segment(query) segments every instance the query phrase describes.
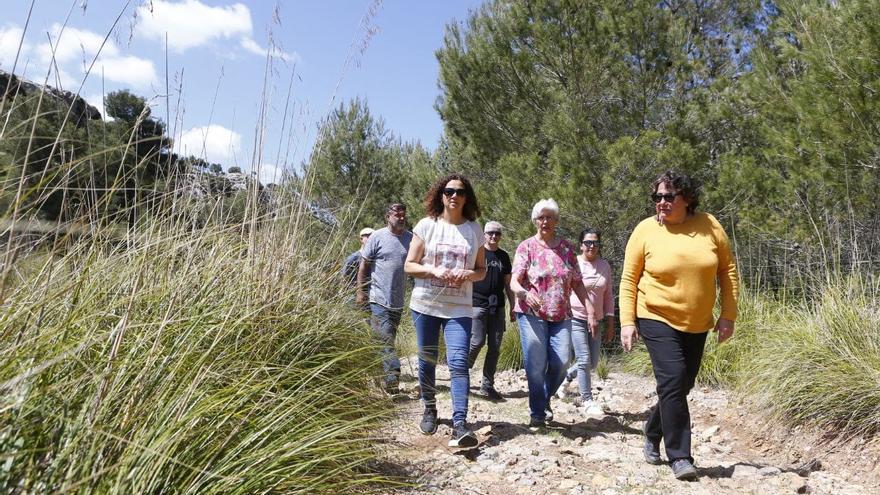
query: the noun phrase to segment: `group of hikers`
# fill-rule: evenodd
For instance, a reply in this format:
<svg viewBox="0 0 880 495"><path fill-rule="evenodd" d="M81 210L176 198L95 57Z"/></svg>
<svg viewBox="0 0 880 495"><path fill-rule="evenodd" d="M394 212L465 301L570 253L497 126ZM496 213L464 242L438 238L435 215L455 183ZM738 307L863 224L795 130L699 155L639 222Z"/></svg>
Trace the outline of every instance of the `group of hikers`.
<svg viewBox="0 0 880 495"><path fill-rule="evenodd" d="M452 434L449 447L474 447L479 441L467 424L470 373L484 344L487 348L480 391L489 400L503 400L493 383L507 318L518 324L528 386L529 428L538 431L554 418L550 398L564 396L566 385L576 378L580 394L575 401L585 416L601 416L606 410L592 397L590 373L597 366L600 344L615 338L615 301L611 265L601 257L601 233L593 227L582 229L577 247L558 235L559 205L552 199L541 199L530 210L536 234L520 242L512 259L499 245L505 229L498 221L488 221L483 229L476 220L481 212L473 187L465 175L453 174L437 179L424 199L425 215L410 232L406 227L406 205L394 202L387 207L384 228L360 230L362 248L344 261L343 275L355 288L357 305L369 309L371 328L381 342L385 390L398 393L400 362L395 351L396 332L403 312L406 275L415 279L409 305L418 345L418 379L424 411L418 427L425 435L435 434L438 425L435 378L440 331L444 336L452 402ZM714 327L720 343L732 337L737 311L738 277L728 238L720 223L711 215L697 210L701 193L694 179L671 169L659 175L650 185L655 214L639 222L628 239L619 286L619 309L622 347L629 352L640 337L645 343L653 366L658 398L645 420L643 455L647 463L661 464L660 443L664 442L667 459L676 479L697 479L691 451L691 425L687 397L696 380L708 331ZM720 289L720 317L715 321L716 283Z"/></svg>

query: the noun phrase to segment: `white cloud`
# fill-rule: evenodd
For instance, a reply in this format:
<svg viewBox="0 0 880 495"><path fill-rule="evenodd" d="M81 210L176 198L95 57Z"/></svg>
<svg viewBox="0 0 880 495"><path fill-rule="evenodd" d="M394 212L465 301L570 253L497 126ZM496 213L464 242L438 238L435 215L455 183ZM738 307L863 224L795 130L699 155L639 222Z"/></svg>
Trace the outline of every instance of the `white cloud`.
<svg viewBox="0 0 880 495"><path fill-rule="evenodd" d="M177 152L185 156L191 155L203 158L212 163L220 163L225 169L235 164L235 157L240 153L242 136L234 131L218 125L191 128L184 132L176 142Z"/></svg>
<svg viewBox="0 0 880 495"><path fill-rule="evenodd" d="M103 67L104 71L104 77L108 80L136 87L146 87L157 84L158 80L154 65L152 61L132 56L127 56L102 59L99 61L98 65Z"/></svg>
<svg viewBox="0 0 880 495"><path fill-rule="evenodd" d="M11 70L12 66L15 61L16 53L18 52L23 33L23 29L13 25L8 25L0 29L0 65ZM21 54L19 60L21 61L30 49L29 45L26 43L22 45Z"/></svg>
<svg viewBox="0 0 880 495"><path fill-rule="evenodd" d="M273 57L286 61L299 61L300 57L296 52L290 53L284 51L273 45L270 50L259 45L256 41L249 37L243 37L240 42L241 46L247 51L262 57L266 57L267 53Z"/></svg>
<svg viewBox="0 0 880 495"><path fill-rule="evenodd" d="M104 41L104 36L91 31L67 27L62 29L62 25L55 23L50 30L51 45L46 41L37 47L36 52L40 65L47 68L52 61L54 45L54 56L63 87L70 89L77 84L97 55L97 62L90 77L97 78L103 77L110 81L137 88L147 88L158 83L158 79L154 64L150 60L129 55L122 56L118 47L111 39ZM70 72L76 72L81 77L73 77Z"/></svg>
<svg viewBox="0 0 880 495"><path fill-rule="evenodd" d="M280 184L286 175L284 169L275 165L263 163L258 168L258 174L259 180L263 185L274 184Z"/></svg>
<svg viewBox="0 0 880 495"><path fill-rule="evenodd" d="M177 3L163 0L156 0L140 6L136 12L139 19L136 29L137 33L147 38L164 42L167 33L169 47L179 52L208 43L219 38L235 38L251 36L252 24L250 10L244 5L239 3L229 6L211 7L198 0L185 0Z"/></svg>

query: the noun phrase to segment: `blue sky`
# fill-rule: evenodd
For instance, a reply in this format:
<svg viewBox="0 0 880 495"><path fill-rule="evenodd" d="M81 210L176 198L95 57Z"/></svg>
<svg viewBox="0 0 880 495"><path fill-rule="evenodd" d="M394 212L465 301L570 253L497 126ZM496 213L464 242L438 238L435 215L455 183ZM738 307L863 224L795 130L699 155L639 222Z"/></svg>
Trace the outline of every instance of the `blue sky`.
<svg viewBox="0 0 880 495"><path fill-rule="evenodd" d="M31 21L24 31L31 0L4 0L0 16L0 69L11 71L21 38L25 41L14 72L42 83L51 64L53 47L55 63L48 82L76 92L85 77L85 69L100 51L97 61L80 94L100 108L102 92L126 88L149 100L154 116L167 120L180 152L205 156L211 161L260 171L263 182L275 181L282 168L297 169L312 148L319 120L340 103L358 96L366 100L372 113L385 119L386 128L405 140L416 140L433 150L442 132L442 123L433 106L438 95L435 50L441 46L446 23L466 20L469 11L479 7L481 0L404 1L350 0L277 1L231 0L132 0L126 9L126 0L35 0ZM262 128L259 124L263 100L267 102ZM166 109L166 74L171 89ZM272 54L267 77L267 51ZM283 117L289 94L288 119ZM168 39L167 72L165 43ZM61 29L69 11L67 27Z"/></svg>

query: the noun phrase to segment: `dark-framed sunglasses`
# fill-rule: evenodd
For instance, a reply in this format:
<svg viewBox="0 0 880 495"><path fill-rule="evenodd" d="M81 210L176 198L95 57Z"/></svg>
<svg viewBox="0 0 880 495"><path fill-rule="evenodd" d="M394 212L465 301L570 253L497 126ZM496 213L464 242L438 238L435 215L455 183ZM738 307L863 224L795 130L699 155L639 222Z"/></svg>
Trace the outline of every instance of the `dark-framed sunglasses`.
<svg viewBox="0 0 880 495"><path fill-rule="evenodd" d="M442 190L443 195L447 197L452 197L456 195L460 197L466 196L466 189L462 188L453 188L447 187Z"/></svg>
<svg viewBox="0 0 880 495"><path fill-rule="evenodd" d="M654 193L651 194L651 198L654 203L660 203L662 199L669 203L673 202L676 196L683 194L680 192L675 193L668 193L664 194Z"/></svg>
<svg viewBox="0 0 880 495"><path fill-rule="evenodd" d="M584 240L580 243L586 247L593 247L593 246L597 247L601 246L601 241L595 240Z"/></svg>
<svg viewBox="0 0 880 495"><path fill-rule="evenodd" d="M487 231L486 233L485 231L485 235L490 236L494 236L501 237L502 235L503 234L499 231Z"/></svg>

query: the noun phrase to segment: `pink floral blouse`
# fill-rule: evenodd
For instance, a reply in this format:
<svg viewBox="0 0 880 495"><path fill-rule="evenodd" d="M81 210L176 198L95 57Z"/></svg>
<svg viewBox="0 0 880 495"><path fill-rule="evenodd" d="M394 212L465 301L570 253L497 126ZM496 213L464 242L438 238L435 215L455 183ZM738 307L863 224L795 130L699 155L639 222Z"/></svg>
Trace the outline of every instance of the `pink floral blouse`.
<svg viewBox="0 0 880 495"><path fill-rule="evenodd" d="M524 289L542 298L542 304L539 310L535 311L535 315L544 320L558 322L571 317L571 310L569 299L575 284L582 284L581 275L576 252L570 243L563 238L555 248L544 247L535 237L530 237L519 244L516 251L513 266L512 276L517 279ZM531 310L524 300L518 299L514 311L521 313L527 313Z"/></svg>

